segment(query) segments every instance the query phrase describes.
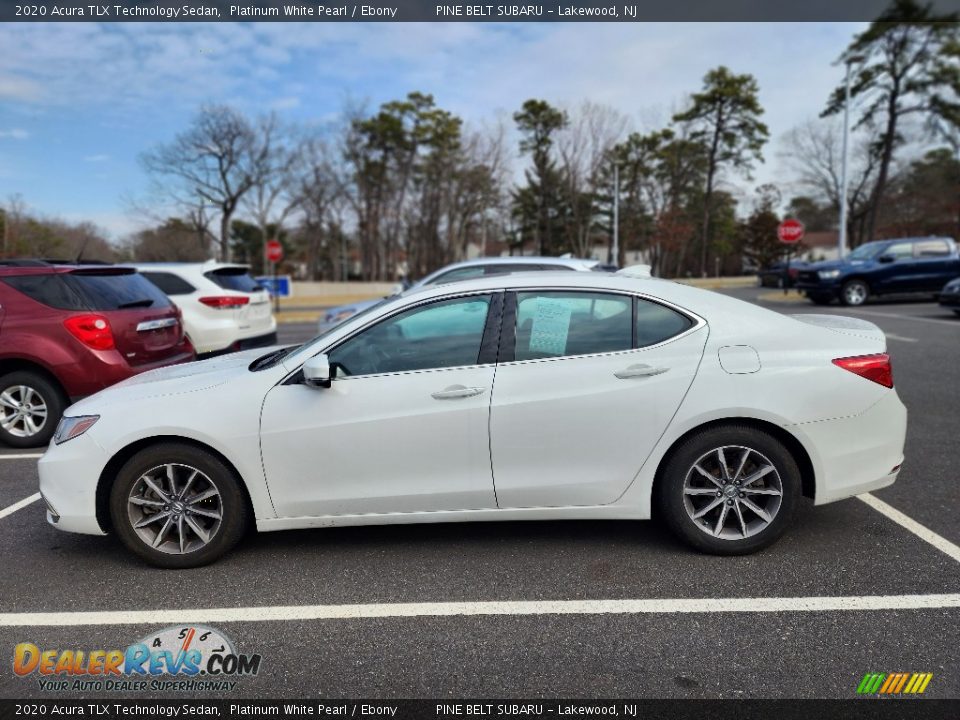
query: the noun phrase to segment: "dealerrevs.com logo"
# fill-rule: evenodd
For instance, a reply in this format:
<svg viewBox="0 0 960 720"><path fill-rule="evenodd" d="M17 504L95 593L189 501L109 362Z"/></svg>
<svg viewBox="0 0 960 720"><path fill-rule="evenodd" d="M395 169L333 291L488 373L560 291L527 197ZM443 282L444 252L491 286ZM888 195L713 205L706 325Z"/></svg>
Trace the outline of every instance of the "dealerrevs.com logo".
<svg viewBox="0 0 960 720"><path fill-rule="evenodd" d="M36 677L40 689L46 691L231 691L238 685L237 677L258 675L261 663L261 654L239 654L233 642L219 630L199 625L169 627L151 634L123 649L43 649L30 642L19 643L14 647L13 671L19 677Z"/></svg>

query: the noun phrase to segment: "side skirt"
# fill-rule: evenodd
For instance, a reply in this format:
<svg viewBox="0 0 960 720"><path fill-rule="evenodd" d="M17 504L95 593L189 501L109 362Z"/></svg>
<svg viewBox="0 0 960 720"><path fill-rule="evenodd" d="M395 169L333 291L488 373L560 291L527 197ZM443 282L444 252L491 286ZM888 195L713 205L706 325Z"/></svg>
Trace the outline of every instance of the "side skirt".
<svg viewBox="0 0 960 720"><path fill-rule="evenodd" d="M375 525L470 522L541 520L589 520L596 519L619 520L632 519L639 520L650 519L641 513L640 509L632 506L607 505L603 506L577 506L573 507L486 509L450 511L433 511L398 513L381 513L264 519L257 519L257 530L262 532L294 529Z"/></svg>

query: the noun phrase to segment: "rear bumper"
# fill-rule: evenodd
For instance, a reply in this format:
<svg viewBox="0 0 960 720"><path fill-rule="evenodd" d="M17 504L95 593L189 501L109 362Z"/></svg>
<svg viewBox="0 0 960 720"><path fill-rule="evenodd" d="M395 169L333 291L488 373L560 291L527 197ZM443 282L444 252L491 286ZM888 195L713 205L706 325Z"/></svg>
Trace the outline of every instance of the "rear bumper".
<svg viewBox="0 0 960 720"><path fill-rule="evenodd" d="M80 363L59 366L54 368L54 373L72 400L87 396L141 373L171 365L191 362L197 358L193 348L186 340L179 348L180 352L157 362L130 366L118 351L92 351L84 357Z"/></svg>
<svg viewBox="0 0 960 720"><path fill-rule="evenodd" d="M904 459L903 452L906 434L907 410L894 389L863 413L856 416L799 424L787 428L800 437L810 452L816 471L815 504L821 505L885 487L894 483Z"/></svg>
<svg viewBox="0 0 960 720"><path fill-rule="evenodd" d="M205 318L202 322L189 322L187 330L199 354L206 356L273 344L267 340L276 338L276 320L271 316L268 322L259 322L254 326L241 328L236 320L227 318L212 322Z"/></svg>
<svg viewBox="0 0 960 720"><path fill-rule="evenodd" d="M203 359L240 351L245 350L276 345L278 344L277 333L275 330L264 334L238 340L223 348L218 350L202 353L199 357Z"/></svg>

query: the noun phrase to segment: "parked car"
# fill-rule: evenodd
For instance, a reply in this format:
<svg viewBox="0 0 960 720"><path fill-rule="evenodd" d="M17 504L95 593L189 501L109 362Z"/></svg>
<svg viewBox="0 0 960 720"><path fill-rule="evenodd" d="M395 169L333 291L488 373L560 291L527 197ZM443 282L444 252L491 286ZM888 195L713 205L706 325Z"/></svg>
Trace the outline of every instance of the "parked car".
<svg viewBox="0 0 960 720"><path fill-rule="evenodd" d="M29 260L25 261L0 261L0 442L19 448L47 445L70 399L93 394L119 381L144 371L195 359L194 349L185 337L178 309L159 291L133 269L98 265L61 265Z"/></svg>
<svg viewBox="0 0 960 720"><path fill-rule="evenodd" d="M48 521L61 530L92 534L114 533L135 553L154 565L173 568L208 564L234 546L252 522L260 531L393 523L565 519L645 519L657 514L688 544L713 554L743 554L767 546L785 531L802 494L820 505L893 484L903 460L907 413L894 388L884 333L871 322L829 315L784 315L721 294L662 280L629 269L620 273L546 272L491 276L422 288L391 299L304 345L241 353L133 378L70 408L38 468Z"/></svg>
<svg viewBox="0 0 960 720"><path fill-rule="evenodd" d="M938 296L939 304L943 307L953 310L956 314L960 315L960 276L945 285Z"/></svg>
<svg viewBox="0 0 960 720"><path fill-rule="evenodd" d="M790 260L788 264L782 261L773 263L768 266L757 271L758 283L761 287L792 288L794 285L801 269L807 267L808 263L801 260Z"/></svg>
<svg viewBox="0 0 960 720"><path fill-rule="evenodd" d="M859 246L843 259L811 264L799 272L796 285L815 304L827 304L837 298L844 305L861 306L871 296L904 293L938 293L946 282L960 275L960 257L956 243L951 238L927 237L873 241Z"/></svg>
<svg viewBox="0 0 960 720"><path fill-rule="evenodd" d="M209 261L204 263L139 263L132 265L161 290L181 309L187 334L199 354L204 356L276 344L276 321L273 315L269 292L250 276L249 267L245 265Z"/></svg>
<svg viewBox="0 0 960 720"><path fill-rule="evenodd" d="M565 257L509 256L481 258L450 264L412 284L404 283L395 290L394 295L409 289L442 284L471 278L517 272L552 270L590 271L600 269L600 261ZM382 302L384 298L377 298L331 308L322 317L319 324L319 332L324 333L358 313Z"/></svg>

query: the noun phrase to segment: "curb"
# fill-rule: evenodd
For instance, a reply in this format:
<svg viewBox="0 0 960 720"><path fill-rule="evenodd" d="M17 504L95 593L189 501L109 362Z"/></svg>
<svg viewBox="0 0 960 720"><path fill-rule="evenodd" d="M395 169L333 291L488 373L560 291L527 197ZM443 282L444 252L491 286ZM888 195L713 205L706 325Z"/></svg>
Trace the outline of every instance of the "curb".
<svg viewBox="0 0 960 720"><path fill-rule="evenodd" d="M805 295L800 294L795 291L789 291L787 295L780 291L770 291L772 292L762 293L757 296L757 300L765 302L794 304L801 303L810 303Z"/></svg>

